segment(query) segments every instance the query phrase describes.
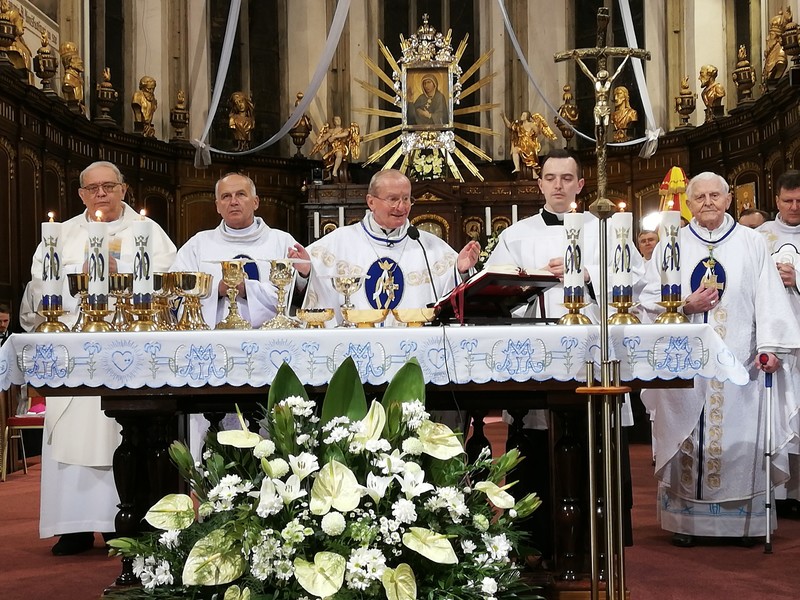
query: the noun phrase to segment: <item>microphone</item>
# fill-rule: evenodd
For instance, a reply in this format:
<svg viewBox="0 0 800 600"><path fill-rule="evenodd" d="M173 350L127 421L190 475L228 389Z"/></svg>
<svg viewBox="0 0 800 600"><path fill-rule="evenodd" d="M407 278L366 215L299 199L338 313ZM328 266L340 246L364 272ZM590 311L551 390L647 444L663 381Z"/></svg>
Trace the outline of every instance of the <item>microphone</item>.
<svg viewBox="0 0 800 600"><path fill-rule="evenodd" d="M420 232L415 226L410 224L407 229L407 234L410 239L418 242L421 248L429 276L433 293L433 304L438 300L438 294L437 294L431 269L425 248L420 239Z"/></svg>

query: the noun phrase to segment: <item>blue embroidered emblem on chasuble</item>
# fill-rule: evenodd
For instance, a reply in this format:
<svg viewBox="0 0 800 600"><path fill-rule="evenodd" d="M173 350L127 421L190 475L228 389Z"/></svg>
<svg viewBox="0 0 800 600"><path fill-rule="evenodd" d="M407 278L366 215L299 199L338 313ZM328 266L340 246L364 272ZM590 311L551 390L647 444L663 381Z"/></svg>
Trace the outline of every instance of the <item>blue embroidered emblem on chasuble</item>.
<svg viewBox="0 0 800 600"><path fill-rule="evenodd" d="M367 300L372 308L379 309L395 309L401 301L404 289L404 276L399 264L389 257L382 257L373 262L367 271L368 277L365 281L364 288Z"/></svg>
<svg viewBox="0 0 800 600"><path fill-rule="evenodd" d="M721 300L724 291L727 279L724 266L713 257L708 257L699 261L692 272L690 283L692 291L695 291L702 286L708 288L717 288Z"/></svg>

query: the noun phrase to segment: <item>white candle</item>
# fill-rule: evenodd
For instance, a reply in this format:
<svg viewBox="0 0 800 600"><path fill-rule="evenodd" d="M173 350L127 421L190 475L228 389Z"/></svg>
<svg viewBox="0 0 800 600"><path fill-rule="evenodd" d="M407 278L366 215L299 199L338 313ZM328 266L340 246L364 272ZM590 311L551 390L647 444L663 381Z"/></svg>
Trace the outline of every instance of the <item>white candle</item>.
<svg viewBox="0 0 800 600"><path fill-rule="evenodd" d="M42 281L43 309L61 305L62 285L61 267L62 253L61 231L62 224L53 221L53 212L48 214L50 222L43 222L41 227L42 245Z"/></svg>
<svg viewBox="0 0 800 600"><path fill-rule="evenodd" d="M571 212L564 215L564 225L567 243L564 255L564 282L565 297L579 298L584 295L583 288L584 284L583 265L582 261L583 255L583 231L584 217L582 213Z"/></svg>
<svg viewBox="0 0 800 600"><path fill-rule="evenodd" d="M681 228L680 212L675 210L661 211L661 220L659 228L659 238L661 246L661 255L652 257L660 262L662 289L662 295L670 294L680 296L681 292L680 255L679 233Z"/></svg>
<svg viewBox="0 0 800 600"><path fill-rule="evenodd" d="M511 220L512 224L513 224L517 223L518 219L518 205L514 204L513 204L511 208L512 210L511 216Z"/></svg>
<svg viewBox="0 0 800 600"><path fill-rule="evenodd" d="M619 212L612 215L611 222L613 261L613 269L611 279L612 295L615 300L621 295L630 295L632 290L631 255L634 250L632 243L632 212Z"/></svg>
<svg viewBox="0 0 800 600"><path fill-rule="evenodd" d="M320 239L320 216L319 212L313 212L313 233L314 239Z"/></svg>
<svg viewBox="0 0 800 600"><path fill-rule="evenodd" d="M338 219L339 227L344 227L345 225L345 209L342 205L338 209Z"/></svg>
<svg viewBox="0 0 800 600"><path fill-rule="evenodd" d="M492 235L492 218L491 209L488 205L485 208L485 228L486 236L489 237Z"/></svg>
<svg viewBox="0 0 800 600"><path fill-rule="evenodd" d="M135 303L150 302L154 289L152 265L153 251L153 221L143 218L132 223L132 230L135 252L133 272L133 298Z"/></svg>
<svg viewBox="0 0 800 600"><path fill-rule="evenodd" d="M108 243L108 225L104 222L97 220L88 223L89 252L88 261L88 291L90 304L107 304L108 287L108 260L109 256ZM97 219L103 218L98 210Z"/></svg>

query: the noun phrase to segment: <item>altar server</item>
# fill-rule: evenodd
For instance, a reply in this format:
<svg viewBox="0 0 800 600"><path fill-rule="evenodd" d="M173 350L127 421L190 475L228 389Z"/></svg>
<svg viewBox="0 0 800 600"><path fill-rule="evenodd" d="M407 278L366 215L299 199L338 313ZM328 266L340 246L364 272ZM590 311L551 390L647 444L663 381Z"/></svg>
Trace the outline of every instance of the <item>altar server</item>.
<svg viewBox="0 0 800 600"><path fill-rule="evenodd" d="M112 469L112 454L120 442L119 425L100 410L100 397L48 397L42 458L40 533L41 538L62 535L51 551L57 555L73 554L91 549L95 532L113 532L118 500ZM132 224L142 218L124 200L127 189L123 176L114 164L102 161L90 164L80 175L79 195L87 209L83 213L64 222L61 231L62 248L61 262L63 307L68 313L61 320L69 326L73 325L78 315L78 300L69 295L66 273L86 272L89 253L88 222L99 219L106 223L109 241L108 272L133 272L135 253ZM20 323L30 332L43 320L37 313L42 297L42 243L33 256L30 281L25 292L20 313ZM152 271L167 271L175 256L175 246L163 230L153 222Z"/></svg>
<svg viewBox="0 0 800 600"><path fill-rule="evenodd" d="M790 350L800 346L800 330L783 285L761 234L737 223L726 211L732 202L728 184L723 177L706 171L693 178L687 188L687 203L695 218L679 232L681 289L685 303L682 309L691 322L711 324L739 361L750 369L750 382L741 387L725 381L695 378L693 390L646 390L642 399L655 409L654 432L657 441L656 474L660 481L658 505L662 528L673 533L672 543L681 547L693 546L703 537L726 538L732 543L748 546L757 542L755 538L766 534L764 436L763 372L778 373L774 380L772 432L772 481L779 484L788 478L787 445L793 436L784 406L794 403L785 378L794 366ZM666 240L660 241L646 271L647 285L641 296L642 307L652 314L660 311L656 304L661 298L661 271ZM704 360L703 356L685 356L676 348L678 360ZM762 352L769 357L765 365L757 360Z"/></svg>
<svg viewBox="0 0 800 600"><path fill-rule="evenodd" d="M439 237L410 225L408 217L415 199L411 196L411 181L398 170L383 170L375 174L369 184L366 199L369 211L358 223L336 229L308 247L312 262L312 270L304 303L305 307L334 308L337 322L342 320L340 308L344 298L334 289L332 279L336 276L366 276L361 289L350 299L357 309L421 308L428 305L460 283L475 265L481 249L477 241L471 241L458 253ZM391 313L383 325L395 324Z"/></svg>

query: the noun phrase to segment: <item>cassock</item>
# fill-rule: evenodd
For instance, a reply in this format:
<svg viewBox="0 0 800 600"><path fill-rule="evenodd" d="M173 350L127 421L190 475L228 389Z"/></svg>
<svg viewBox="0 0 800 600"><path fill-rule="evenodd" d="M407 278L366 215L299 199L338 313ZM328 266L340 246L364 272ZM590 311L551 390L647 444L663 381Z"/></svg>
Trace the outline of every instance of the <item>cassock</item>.
<svg viewBox="0 0 800 600"><path fill-rule="evenodd" d="M436 236L424 231L419 231L419 241L411 240L407 234L408 223L397 229L386 232L379 227L369 212L361 222L334 230L307 248L312 260L312 269L303 307L335 309L337 324L342 320L340 307L344 301L343 296L333 288L334 276L367 276L360 290L352 296L351 301L356 309L383 308L419 308L426 307L461 281L456 267L458 254L445 242ZM390 326L396 322L390 312L383 325ZM329 327L336 324L329 320Z"/></svg>
<svg viewBox="0 0 800 600"><path fill-rule="evenodd" d="M705 287L716 286L721 298L708 313L686 315L691 322L711 324L735 356L750 369L750 380L744 387L713 379L694 378L694 389L648 390L642 393L643 401L655 409L654 435L657 440L656 475L660 479L659 514L663 529L681 534L721 537L761 536L766 535L763 374L752 365L760 352L777 352L784 363L774 377L773 444L772 483L781 483L788 478L787 445L793 436L782 403L793 403L783 383L794 362L787 351L800 346L800 329L761 234L738 224L727 214L720 227L710 232L694 221L680 230L681 290L684 298L706 281ZM646 274L646 286L640 297L642 308L652 315L662 311L655 304L661 297L660 269L665 251L665 240L661 240L655 249ZM681 356L677 338L676 356L683 360L704 360L703 356Z"/></svg>
<svg viewBox="0 0 800 600"><path fill-rule="evenodd" d="M93 531L113 532L118 500L112 469L113 452L120 443L119 426L115 420L108 418L100 408L100 396L86 397L48 397L45 415L45 432L42 453L41 503L40 510L40 536L44 538L69 533ZM85 212L63 223L62 240L63 309L68 312L60 319L70 328L77 319L79 299L70 296L66 274L81 272L88 255L88 216ZM142 218L127 205L123 205L123 213L118 220L108 223L109 254L116 259L118 272L133 272L135 251L131 224ZM42 249L40 244L33 257L30 282L25 291L20 313L21 325L31 332L44 319L36 313L42 298ZM175 256L175 246L159 225L153 222L153 248L152 263L154 272L168 270Z"/></svg>

